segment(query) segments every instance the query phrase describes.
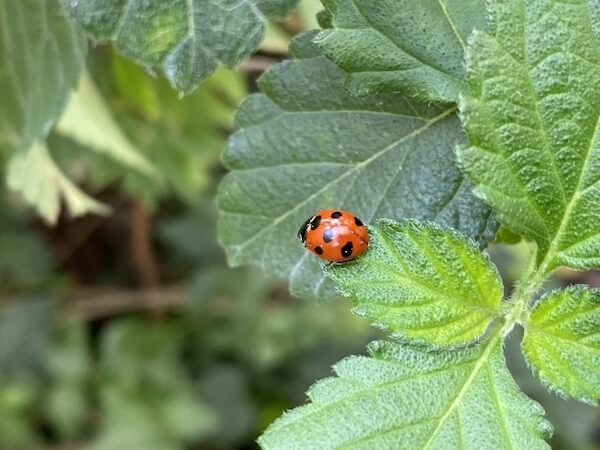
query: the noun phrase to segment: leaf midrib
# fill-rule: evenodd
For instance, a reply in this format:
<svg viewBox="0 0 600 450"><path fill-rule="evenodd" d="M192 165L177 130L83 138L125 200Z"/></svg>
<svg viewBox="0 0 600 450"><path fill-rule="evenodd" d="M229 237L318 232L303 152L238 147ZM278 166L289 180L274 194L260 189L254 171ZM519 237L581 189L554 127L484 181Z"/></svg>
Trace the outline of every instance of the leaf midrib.
<svg viewBox="0 0 600 450"><path fill-rule="evenodd" d="M501 336L501 330L498 326L495 331L494 335L490 337L487 346L476 363L471 373L454 401L450 405L447 411L439 420L438 424L427 441L421 449L425 450L429 449L445 423L451 415L460 405L464 397L471 386L473 384L476 377L484 366L489 360L490 356Z"/></svg>
<svg viewBox="0 0 600 450"><path fill-rule="evenodd" d="M592 153L593 148L598 136L598 132L600 125L600 114L598 114L594 131L587 149L586 155L581 167L581 171L578 175L578 182L571 198L565 209L565 212L562 218L559 226L553 238L546 254L540 266L540 271L546 275L556 267L555 259L558 254L558 247L561 243L562 235L570 224L572 213L580 198L581 187L589 160ZM567 250L568 247L560 250Z"/></svg>
<svg viewBox="0 0 600 450"><path fill-rule="evenodd" d="M454 23L447 10L444 0L438 0L438 2L445 16L453 31L456 36L458 41L465 50L465 45L464 41L460 35Z"/></svg>
<svg viewBox="0 0 600 450"><path fill-rule="evenodd" d="M422 292L427 292L434 297L443 298L444 300L448 300L463 308L476 310L481 312L492 318L498 313L498 310L486 305L482 306L466 302L460 297L455 296L445 292L436 290L423 282L408 275L397 272L389 268L385 265L370 260L363 263L368 264L378 269L386 272L395 277L400 278L408 282ZM389 240L385 233L379 233L388 250L394 257L399 264L402 262L401 257L398 253L393 245Z"/></svg>

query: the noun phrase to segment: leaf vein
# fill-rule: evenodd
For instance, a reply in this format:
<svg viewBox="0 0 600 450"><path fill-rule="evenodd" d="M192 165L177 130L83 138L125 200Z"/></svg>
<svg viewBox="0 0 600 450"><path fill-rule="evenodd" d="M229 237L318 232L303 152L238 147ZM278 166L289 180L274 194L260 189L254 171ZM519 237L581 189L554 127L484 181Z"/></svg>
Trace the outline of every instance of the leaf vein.
<svg viewBox="0 0 600 450"><path fill-rule="evenodd" d="M279 224L285 219L332 186L349 176L353 174L379 157L404 142L415 137L426 130L437 122L441 120L455 111L456 107L453 106L428 121L421 127L414 130L410 133L402 137L386 147L370 156L370 157L354 166L354 167L343 174L332 179L315 192L291 208L274 220L271 226L264 228L250 238L244 243L233 247L239 252L256 240L261 238L263 234Z"/></svg>

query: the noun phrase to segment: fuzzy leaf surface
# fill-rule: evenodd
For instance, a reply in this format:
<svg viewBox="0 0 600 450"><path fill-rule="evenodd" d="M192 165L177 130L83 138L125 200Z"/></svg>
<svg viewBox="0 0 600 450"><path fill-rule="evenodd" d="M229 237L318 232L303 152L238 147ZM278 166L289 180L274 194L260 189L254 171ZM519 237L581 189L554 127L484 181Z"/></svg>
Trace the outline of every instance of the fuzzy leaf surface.
<svg viewBox="0 0 600 450"><path fill-rule="evenodd" d="M477 185L477 191L497 212L501 220L513 230L538 244L538 262L545 274L560 265L583 269L600 266L600 148L598 128L600 124L600 19L597 2L582 0L564 2L552 0L501 0L494 3L495 38L480 32L475 32L468 49L467 64L469 91L461 101L462 117L471 145L458 151L460 163L468 175Z"/></svg>
<svg viewBox="0 0 600 450"><path fill-rule="evenodd" d="M363 94L386 92L400 92L425 100L455 102L462 87L465 73L464 62L464 48L473 29L486 30L486 0L422 0L417 2L410 0L382 0L375 2L368 0L329 0L324 2L330 22L329 27L318 35L315 41L324 54L348 73L348 86L354 93Z"/></svg>
<svg viewBox="0 0 600 450"><path fill-rule="evenodd" d="M391 331L400 338L420 341L437 346L448 346L465 344L481 336L496 316L503 296L503 287L498 273L495 268L474 243L468 242L457 232L445 230L434 224L421 224L410 220L402 224L387 220L380 220L370 231L370 243L367 253L351 263L330 268L327 273L336 281L342 292L355 303L354 312L374 320L377 325Z"/></svg>
<svg viewBox="0 0 600 450"><path fill-rule="evenodd" d="M544 384L551 390L596 405L600 399L600 289L590 289L578 286L559 291L555 291L539 300L531 312L524 326L525 330L522 348L529 365L533 367Z"/></svg>
<svg viewBox="0 0 600 450"><path fill-rule="evenodd" d="M36 140L43 139L60 115L67 102L69 91L75 87L84 63L85 49L85 40L82 32L68 20L62 8L60 0L0 0L0 109L0 150L27 150Z"/></svg>
<svg viewBox="0 0 600 450"><path fill-rule="evenodd" d="M550 449L544 439L551 434L551 426L544 420L542 407L519 391L505 365L501 344L497 336L483 345L466 350L446 352L430 352L388 342L377 342L370 345L371 357L349 357L334 366L337 377L323 380L314 385L308 393L311 403L286 413L271 425L258 440L263 449L388 449L392 450L441 449Z"/></svg>
<svg viewBox="0 0 600 450"><path fill-rule="evenodd" d="M69 12L87 31L93 39L100 42L111 41L122 54L142 65L151 68L158 67L163 71L173 87L182 93L189 93L220 66L235 67L246 57L256 50L265 35L266 18L281 18L291 13L298 0L250 0L246 1L230 0L84 0L72 1L64 0Z"/></svg>
<svg viewBox="0 0 600 450"><path fill-rule="evenodd" d="M409 217L434 221L445 227L451 227L484 244L495 232L495 222L489 209L471 194L472 187L456 167L453 149L464 137L452 107L416 104L397 94L356 98L348 94L344 87L345 73L324 57L314 55L314 48L298 46L295 51L314 57L280 63L267 72L259 81L262 94L250 96L237 112L237 123L242 128L231 137L223 156L224 164L232 171L222 181L218 195L220 238L231 264L258 264L273 275L290 278L292 293L305 297L333 294L333 281L326 280L319 261L305 250L296 236L299 227L314 212L323 208L343 208L352 211L368 223L381 216L397 220Z"/></svg>

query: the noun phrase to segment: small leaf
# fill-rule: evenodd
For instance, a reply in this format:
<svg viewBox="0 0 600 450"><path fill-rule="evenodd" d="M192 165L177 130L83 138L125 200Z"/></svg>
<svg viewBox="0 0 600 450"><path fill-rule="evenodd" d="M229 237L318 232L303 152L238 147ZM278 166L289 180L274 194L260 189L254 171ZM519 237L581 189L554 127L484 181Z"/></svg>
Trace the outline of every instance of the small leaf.
<svg viewBox="0 0 600 450"><path fill-rule="evenodd" d="M69 91L75 87L84 63L85 49L85 40L83 34L68 19L62 9L60 0L0 0L0 60L2 64L0 71L0 150L28 149L37 139L43 139L66 105Z"/></svg>
<svg viewBox="0 0 600 450"><path fill-rule="evenodd" d="M462 87L465 73L463 58L465 44L473 29L486 30L486 4L485 0L381 0L374 2L370 0L329 0L324 2L331 19L330 27L318 35L315 42L326 55L348 73L348 83L351 90L358 93L400 92L425 100L455 102Z"/></svg>
<svg viewBox="0 0 600 450"><path fill-rule="evenodd" d="M522 347L528 363L537 373L544 384L551 390L596 405L600 400L600 289L589 289L578 285L561 291L555 291L539 300L531 312L524 325L525 331Z"/></svg>
<svg viewBox="0 0 600 450"><path fill-rule="evenodd" d="M277 18L286 16L294 9L297 0L252 0L239 2L234 0L109 0L86 0L70 1L64 0L67 8L73 17L78 20L94 39L101 42L112 41L117 49L126 56L147 67L160 67L174 88L183 93L190 93L221 64L227 67L234 67L255 50L261 42L265 32L266 17Z"/></svg>
<svg viewBox="0 0 600 450"><path fill-rule="evenodd" d="M473 243L468 242L456 232L442 229L434 224L423 225L410 220L402 224L387 220L380 220L376 226L370 229L371 240L367 253L352 263L330 268L327 272L338 284L345 295L351 297L355 305L354 313L374 319L376 324L391 331L400 338L421 341L438 346L465 344L481 336L497 315L503 295L503 287L498 273L495 268Z"/></svg>
<svg viewBox="0 0 600 450"><path fill-rule="evenodd" d="M113 118L108 108L89 75L85 72L81 78L79 88L71 97L66 109L57 125L57 132L70 137L80 144L110 156L117 162L149 175L158 175L151 163L141 154L125 136Z"/></svg>
<svg viewBox="0 0 600 450"><path fill-rule="evenodd" d="M412 217L422 220L432 220L445 227L452 227L483 244L495 233L495 222L489 210L471 194L471 187L455 166L454 146L465 139L452 108L414 103L397 94L356 98L348 94L344 87L345 73L323 57L316 56L298 61L287 61L275 66L260 79L259 85L263 93L251 96L241 105L236 121L243 128L231 137L223 156L224 163L232 171L221 183L218 199L220 213L219 234L231 264L258 264L274 275L290 278L292 292L303 297L332 295L334 283L325 280L320 263L303 248L296 236L298 228L316 210L327 207L349 209L368 223L379 217L398 219ZM292 51L299 56L316 54L314 47L306 46L308 34L293 42Z"/></svg>
<svg viewBox="0 0 600 450"><path fill-rule="evenodd" d="M598 141L600 118L600 45L597 37L600 32L600 23L591 13L597 6L593 1L577 0L566 2L543 0L502 0L494 3L495 38L480 32L473 33L467 56L469 91L461 101L462 118L472 146L459 149L460 163L469 177L476 182L478 194L494 208L503 223L519 234L538 243L537 259L543 274L561 265L582 269L600 267L600 146Z"/></svg>
<svg viewBox="0 0 600 450"><path fill-rule="evenodd" d="M272 424L258 440L263 449L391 449L398 450L467 448L480 449L550 449L544 439L551 434L551 426L543 417L543 411L540 405L525 397L517 388L506 367L498 334L486 344L466 350L446 352L433 352L386 342L376 342L370 346L371 357L350 357L334 366L337 377L323 380L312 387L308 394L312 403L289 412Z"/></svg>
<svg viewBox="0 0 600 450"><path fill-rule="evenodd" d="M10 161L7 176L7 184L13 190L21 194L28 203L35 207L43 218L50 224L56 224L60 210L61 199L63 199L66 207L72 217L78 217L89 213L104 214L108 213L108 208L87 195L62 173L50 156L45 145L36 143L27 151L21 151L14 154Z"/></svg>

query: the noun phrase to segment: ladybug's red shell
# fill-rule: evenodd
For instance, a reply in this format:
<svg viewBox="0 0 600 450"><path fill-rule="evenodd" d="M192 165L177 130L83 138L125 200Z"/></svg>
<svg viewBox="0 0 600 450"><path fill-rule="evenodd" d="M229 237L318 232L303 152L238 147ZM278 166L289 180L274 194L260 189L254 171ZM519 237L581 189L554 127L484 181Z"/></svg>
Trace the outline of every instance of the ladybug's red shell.
<svg viewBox="0 0 600 450"><path fill-rule="evenodd" d="M332 262L347 262L361 255L368 248L369 237L367 228L360 219L348 211L331 209L323 209L316 213L303 224L298 233L299 237L307 249L323 259Z"/></svg>

